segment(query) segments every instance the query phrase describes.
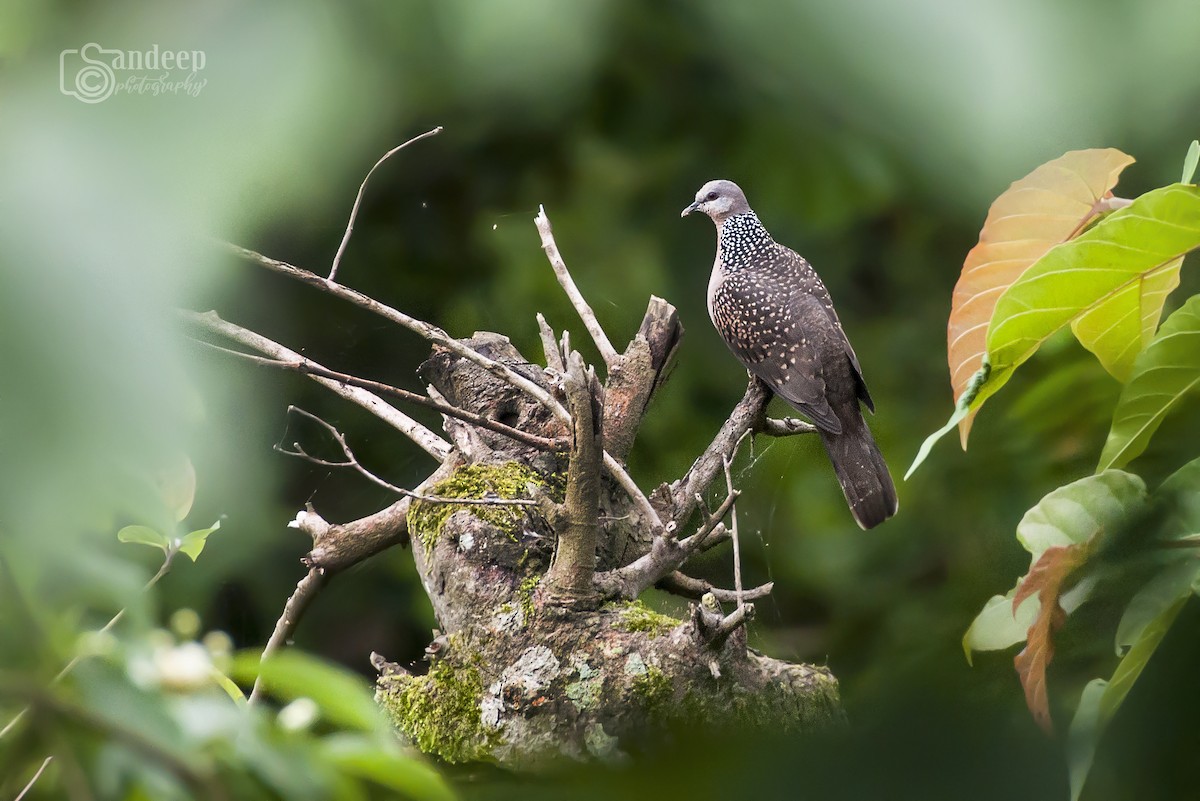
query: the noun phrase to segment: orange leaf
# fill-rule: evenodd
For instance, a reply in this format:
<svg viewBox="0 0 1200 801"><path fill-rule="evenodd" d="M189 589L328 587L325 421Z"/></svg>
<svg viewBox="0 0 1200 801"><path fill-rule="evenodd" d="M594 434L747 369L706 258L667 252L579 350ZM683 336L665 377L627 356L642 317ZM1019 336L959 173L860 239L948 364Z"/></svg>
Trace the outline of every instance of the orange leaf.
<svg viewBox="0 0 1200 801"><path fill-rule="evenodd" d="M1117 182L1119 173L1135 159L1113 148L1072 151L1039 167L1014 183L994 201L981 231L978 244L968 253L954 291L948 326L948 360L954 399L956 403L983 362L988 326L998 298L1030 266L1055 245L1074 237L1098 211L1100 202ZM959 423L961 444L965 450L974 414L974 410Z"/></svg>
<svg viewBox="0 0 1200 801"><path fill-rule="evenodd" d="M1046 673L1054 653L1053 634L1065 623L1066 614L1058 603L1067 581L1086 560L1091 550L1090 543L1078 543L1073 545L1052 547L1044 551L1021 582L1013 598L1013 611L1026 599L1037 592L1040 606L1036 619L1028 629L1026 646L1013 660L1025 692L1027 705L1038 724L1048 733L1053 733L1046 683Z"/></svg>

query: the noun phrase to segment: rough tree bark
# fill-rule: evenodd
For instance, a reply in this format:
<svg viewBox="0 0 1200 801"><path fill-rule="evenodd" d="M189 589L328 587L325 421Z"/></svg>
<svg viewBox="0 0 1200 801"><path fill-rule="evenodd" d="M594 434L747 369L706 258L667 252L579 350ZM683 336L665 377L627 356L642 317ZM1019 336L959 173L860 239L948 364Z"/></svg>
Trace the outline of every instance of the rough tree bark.
<svg viewBox="0 0 1200 801"><path fill-rule="evenodd" d="M487 761L530 770L566 759L617 759L680 715L708 724L759 722L783 729L811 729L842 720L836 681L826 668L780 662L746 647L745 624L754 614L749 600L769 593L770 585L735 594L680 573L689 556L729 539L723 520L733 510L736 490L710 511L702 497L747 434L790 435L811 430L803 422L765 417L770 392L755 379L713 440L684 477L644 494L622 469L644 415L678 348L683 331L671 304L652 298L641 327L623 354L616 353L567 274L543 213L536 220L547 255L604 358L605 381L540 318L546 368L536 367L501 335L483 332L461 341L332 280L238 248L239 257L367 308L433 341L433 354L418 371L429 387L425 396L330 370L256 334L207 314L182 313L192 324L262 355L237 354L266 365L300 372L366 408L418 443L439 463L425 482L385 510L345 524L330 524L310 507L292 524L314 538L306 575L289 601L264 656L283 645L315 593L340 571L388 547L407 542L441 629L427 649L428 673L414 674L379 655L371 655L379 674L377 697L402 733L423 750L451 762ZM697 600L682 621L651 611L636 599L652 585ZM385 394L441 409L447 440L421 426L383 399ZM385 485L356 460L344 438L335 432L350 467Z"/></svg>

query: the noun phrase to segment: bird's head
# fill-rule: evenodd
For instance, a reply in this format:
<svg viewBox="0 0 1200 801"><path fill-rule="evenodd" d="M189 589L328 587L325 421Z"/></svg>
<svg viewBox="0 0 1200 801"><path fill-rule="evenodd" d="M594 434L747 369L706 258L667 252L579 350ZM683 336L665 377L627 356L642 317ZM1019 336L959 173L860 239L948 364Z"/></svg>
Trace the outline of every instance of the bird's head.
<svg viewBox="0 0 1200 801"><path fill-rule="evenodd" d="M739 186L731 181L719 179L705 183L697 193L694 202L681 211L681 217L686 216L694 211L702 212L718 223L731 216L748 212L750 208L743 192Z"/></svg>

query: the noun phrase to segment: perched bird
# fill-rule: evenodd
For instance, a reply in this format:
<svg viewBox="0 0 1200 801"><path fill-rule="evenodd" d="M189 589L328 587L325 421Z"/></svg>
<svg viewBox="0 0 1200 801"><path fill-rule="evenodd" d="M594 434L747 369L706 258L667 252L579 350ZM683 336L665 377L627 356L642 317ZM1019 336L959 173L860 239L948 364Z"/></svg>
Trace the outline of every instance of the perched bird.
<svg viewBox="0 0 1200 801"><path fill-rule="evenodd" d="M743 191L730 180L706 182L680 216L699 211L711 217L717 229L717 251L708 288L708 309L714 325L736 357L779 396L810 419L817 428L856 522L864 529L872 528L896 513L898 502L891 476L860 410L860 402L874 413L874 405L864 381L858 359L843 330L824 284L806 260L794 251L775 242L748 203Z"/></svg>

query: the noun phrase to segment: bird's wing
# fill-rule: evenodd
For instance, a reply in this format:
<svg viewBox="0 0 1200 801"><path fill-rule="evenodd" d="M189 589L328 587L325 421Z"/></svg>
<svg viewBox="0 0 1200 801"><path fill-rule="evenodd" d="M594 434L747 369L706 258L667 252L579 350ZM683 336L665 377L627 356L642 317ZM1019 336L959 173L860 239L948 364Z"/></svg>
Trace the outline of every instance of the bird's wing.
<svg viewBox="0 0 1200 801"><path fill-rule="evenodd" d="M833 377L827 374L827 362L831 352L836 353L840 339L844 338L835 323L827 314L818 298L806 293L794 295L789 305L789 327L773 346L779 357L770 360L772 377L761 376L779 395L811 419L818 427L831 433L841 433L842 424L830 405L828 380Z"/></svg>
<svg viewBox="0 0 1200 801"><path fill-rule="evenodd" d="M874 413L875 407L862 374L861 366L852 346L842 327L827 289L818 279L812 290L813 295L819 300L821 305L835 326L837 335L840 339L846 355L852 367L858 397L869 410Z"/></svg>
<svg viewBox="0 0 1200 801"><path fill-rule="evenodd" d="M827 400L821 358L824 342L831 341L836 329L816 299L806 293L789 302L782 309L789 326L787 330L727 319L721 310L736 306L729 285L723 284L715 289L714 306L717 310L714 321L731 351L747 369L764 381L773 391L824 430L839 434L843 426Z"/></svg>

